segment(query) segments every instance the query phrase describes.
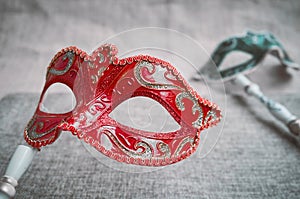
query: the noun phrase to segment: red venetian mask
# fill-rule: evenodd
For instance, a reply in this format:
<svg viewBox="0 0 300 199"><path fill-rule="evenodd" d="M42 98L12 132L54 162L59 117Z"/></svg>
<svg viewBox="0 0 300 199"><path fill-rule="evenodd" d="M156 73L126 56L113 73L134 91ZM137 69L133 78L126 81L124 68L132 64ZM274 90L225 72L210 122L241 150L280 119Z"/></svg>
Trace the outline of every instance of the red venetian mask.
<svg viewBox="0 0 300 199"><path fill-rule="evenodd" d="M115 46L106 44L101 46L90 55L74 47L65 48L55 55L48 68L46 82L37 108L34 115L24 131L25 140L34 148L40 148L54 142L59 136L62 131L69 131L107 156L118 161L133 164L152 166L160 166L175 163L188 157L194 152L199 144L200 132L204 129L216 124L220 121L221 114L218 106L200 97L187 83L171 64L157 58L145 55L141 55L120 59L116 58L117 50ZM148 97L160 103L170 114L180 126L179 130L171 132L147 132L123 125L108 116L121 102L137 96ZM74 109L70 112L62 114L44 113L40 108L45 92L53 83L61 83L67 85L74 93L77 103ZM101 139L104 134L111 143L110 149L106 147Z"/></svg>

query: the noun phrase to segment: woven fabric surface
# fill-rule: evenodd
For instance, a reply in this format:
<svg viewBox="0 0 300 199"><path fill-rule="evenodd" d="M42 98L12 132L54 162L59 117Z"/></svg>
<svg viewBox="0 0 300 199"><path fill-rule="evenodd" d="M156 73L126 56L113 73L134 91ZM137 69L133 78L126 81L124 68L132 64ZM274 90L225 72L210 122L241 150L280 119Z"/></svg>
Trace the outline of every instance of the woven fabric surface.
<svg viewBox="0 0 300 199"><path fill-rule="evenodd" d="M134 173L117 170L98 161L90 155L82 143L69 133L64 133L53 145L43 148L41 152L37 154L29 170L19 181L16 198L159 198L259 198L263 197L272 198L298 198L300 190L300 172L299 168L300 158L299 144L294 138L288 135L285 128L271 117L266 110L262 109L259 103L242 96L228 96L228 102L227 106L230 111L227 115L223 133L213 151L203 158L192 157L180 163L157 170L149 172ZM22 134L23 128L33 112L39 95L29 94L14 94L4 97L0 102L0 134L1 138L0 153L0 173L4 172L10 156L18 143L22 143ZM284 103L290 108L300 114L299 108L300 95L288 95L274 98ZM56 97L51 100L55 101Z"/></svg>

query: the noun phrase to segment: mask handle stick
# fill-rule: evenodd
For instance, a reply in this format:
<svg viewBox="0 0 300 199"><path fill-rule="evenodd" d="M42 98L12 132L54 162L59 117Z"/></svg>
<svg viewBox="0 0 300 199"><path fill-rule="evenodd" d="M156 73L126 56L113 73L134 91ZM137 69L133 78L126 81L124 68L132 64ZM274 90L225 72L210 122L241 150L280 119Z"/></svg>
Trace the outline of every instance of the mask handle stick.
<svg viewBox="0 0 300 199"><path fill-rule="evenodd" d="M23 175L30 165L34 156L36 149L33 148L29 146L22 145L18 145L14 153L11 158L7 168L5 174L0 180L0 199L6 199L13 198L16 192L14 188L18 185L18 181L22 175Z"/></svg>
<svg viewBox="0 0 300 199"><path fill-rule="evenodd" d="M286 107L279 103L274 101L266 96L264 94L261 90L258 84L256 84L249 79L245 75L239 74L231 81L235 84L239 85L244 88L246 93L250 96L253 96L261 102L269 111L273 116L285 124L293 135L298 136L300 135L300 119L298 118L289 111Z"/></svg>

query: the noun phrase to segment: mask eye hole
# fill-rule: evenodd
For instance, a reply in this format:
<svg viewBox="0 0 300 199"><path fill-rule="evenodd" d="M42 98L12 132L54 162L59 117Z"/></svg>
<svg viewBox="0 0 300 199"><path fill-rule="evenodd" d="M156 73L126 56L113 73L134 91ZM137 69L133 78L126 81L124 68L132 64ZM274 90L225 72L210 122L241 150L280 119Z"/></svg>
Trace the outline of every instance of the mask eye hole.
<svg viewBox="0 0 300 199"><path fill-rule="evenodd" d="M233 52L228 54L223 61L221 66L223 71L223 69L226 69L233 67L231 66L236 66L249 60L252 58L253 58L253 56L247 53L239 51L235 51Z"/></svg>
<svg viewBox="0 0 300 199"><path fill-rule="evenodd" d="M39 106L40 111L47 113L51 113L58 114L66 113L71 111L75 108L76 104L76 99L71 89L67 86L61 83L54 83L49 87L44 95L42 100Z"/></svg>
<svg viewBox="0 0 300 199"><path fill-rule="evenodd" d="M113 119L122 124L133 128L150 132L160 132L164 133L172 131L176 131L180 129L179 125L163 106L156 101L150 98L144 97L135 97L127 100L118 105L109 115Z"/></svg>

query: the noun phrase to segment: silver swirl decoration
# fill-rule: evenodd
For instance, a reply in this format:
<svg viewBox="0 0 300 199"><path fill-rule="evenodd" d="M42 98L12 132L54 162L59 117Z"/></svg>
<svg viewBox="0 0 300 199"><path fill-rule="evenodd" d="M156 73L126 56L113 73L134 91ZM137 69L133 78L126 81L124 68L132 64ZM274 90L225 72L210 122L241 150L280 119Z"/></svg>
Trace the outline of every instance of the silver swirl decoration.
<svg viewBox="0 0 300 199"><path fill-rule="evenodd" d="M182 88L176 85L169 83L171 84L163 83L155 83L147 81L142 75L141 70L144 66L149 72L149 73L153 75L156 71L157 73L156 67L159 67L159 65L155 65L146 61L141 61L137 63L134 69L134 74L138 82L145 87L157 90L163 90L176 89L183 90ZM164 75L164 79L167 81L168 81L165 77ZM169 79L170 78L170 74L168 74ZM176 78L175 76L174 78Z"/></svg>
<svg viewBox="0 0 300 199"><path fill-rule="evenodd" d="M98 134L104 133L106 135L114 142L112 144L118 147L122 152L130 157L136 158L149 159L153 157L153 152L152 154L151 146L147 143L143 141L137 142L134 147L137 150L133 150L129 149L123 145L111 131L113 129L111 129L103 127L99 130L100 133ZM97 136L100 137L99 135ZM140 150L142 151L139 151Z"/></svg>
<svg viewBox="0 0 300 199"><path fill-rule="evenodd" d="M183 139L177 148L174 154L175 157L178 157L179 156L181 151L186 144L190 143L192 145L194 143L194 139L190 137L187 137Z"/></svg>
<svg viewBox="0 0 300 199"><path fill-rule="evenodd" d="M67 59L68 57L68 62L66 66L63 70L58 70L54 68L50 68L48 72L55 75L62 75L66 73L71 67L73 63L74 59L75 56L73 52L69 51L63 56L62 61L63 59L63 61Z"/></svg>
<svg viewBox="0 0 300 199"><path fill-rule="evenodd" d="M189 93L187 92L182 92L177 95L175 100L177 108L182 111L186 110L184 104L182 100L185 98L186 98L192 101L193 103L193 104L192 110L193 114L195 114L197 110L199 113L199 115L197 119L191 124L196 128L198 128L202 126L203 116L203 112L201 107L200 107L197 99Z"/></svg>
<svg viewBox="0 0 300 199"><path fill-rule="evenodd" d="M215 110L210 110L207 114L205 118L204 122L206 125L211 117L211 122L215 121L215 119L216 121L218 117L217 116Z"/></svg>

